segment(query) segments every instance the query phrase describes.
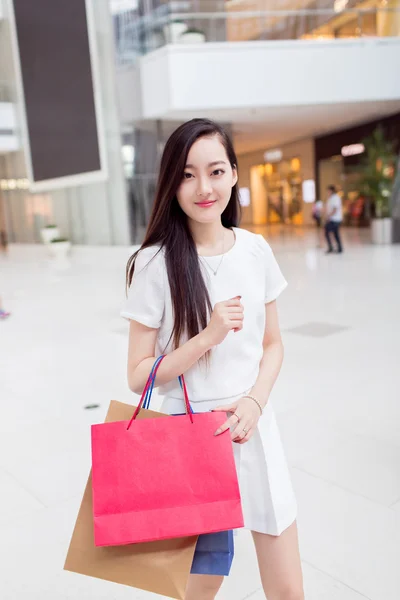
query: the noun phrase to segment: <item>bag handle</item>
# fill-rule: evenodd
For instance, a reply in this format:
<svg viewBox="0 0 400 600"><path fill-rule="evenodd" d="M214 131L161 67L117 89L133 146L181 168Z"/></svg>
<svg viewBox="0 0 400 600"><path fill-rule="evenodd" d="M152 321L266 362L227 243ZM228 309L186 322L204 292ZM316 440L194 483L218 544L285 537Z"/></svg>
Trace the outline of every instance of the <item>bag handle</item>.
<svg viewBox="0 0 400 600"><path fill-rule="evenodd" d="M156 359L149 376L151 380L151 382L147 390L143 404L142 408L145 409L149 409L153 390L154 389L155 381L155 371L158 366L158 365L162 360L162 356L161 356Z"/></svg>
<svg viewBox="0 0 400 600"><path fill-rule="evenodd" d="M165 355L158 357L154 364L144 389L139 403L127 427L128 431L132 423L136 418L141 408L149 408L157 374L158 369L162 361L165 357ZM183 374L178 378L183 391L186 414L188 414L192 424L193 422L193 410L190 404L185 380Z"/></svg>
<svg viewBox="0 0 400 600"><path fill-rule="evenodd" d="M153 390L155 383L155 372L158 367L159 363L163 360L164 356L159 356L161 357L157 358L153 366L150 374L151 382L147 390L143 404L142 409L149 409ZM182 381L184 380L184 376L179 376L178 379L182 390L185 395ZM189 401L190 409L193 414L194 412ZM187 388L186 391L186 396L189 402L187 390ZM187 410L186 413L187 415Z"/></svg>

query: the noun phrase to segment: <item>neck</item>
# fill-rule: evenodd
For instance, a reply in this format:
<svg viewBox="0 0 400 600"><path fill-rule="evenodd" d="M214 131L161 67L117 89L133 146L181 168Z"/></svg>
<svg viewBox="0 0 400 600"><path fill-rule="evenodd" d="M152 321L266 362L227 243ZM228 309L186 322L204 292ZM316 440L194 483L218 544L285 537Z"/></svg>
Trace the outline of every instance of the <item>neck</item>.
<svg viewBox="0 0 400 600"><path fill-rule="evenodd" d="M198 248L211 249L220 245L224 235L225 229L220 220L213 223L206 223L206 224L193 221L188 222L195 243Z"/></svg>

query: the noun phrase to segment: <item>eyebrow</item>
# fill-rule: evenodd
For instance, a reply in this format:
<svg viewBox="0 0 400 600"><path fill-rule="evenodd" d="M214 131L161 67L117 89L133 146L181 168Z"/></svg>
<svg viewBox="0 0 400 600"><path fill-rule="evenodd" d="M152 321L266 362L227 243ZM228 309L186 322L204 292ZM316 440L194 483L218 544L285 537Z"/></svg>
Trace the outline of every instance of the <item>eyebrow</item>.
<svg viewBox="0 0 400 600"><path fill-rule="evenodd" d="M215 161L208 164L208 168L221 164L227 165L225 164L228 164L224 161L220 160L221 161ZM196 168L194 166L190 164L186 164L185 168L194 169Z"/></svg>

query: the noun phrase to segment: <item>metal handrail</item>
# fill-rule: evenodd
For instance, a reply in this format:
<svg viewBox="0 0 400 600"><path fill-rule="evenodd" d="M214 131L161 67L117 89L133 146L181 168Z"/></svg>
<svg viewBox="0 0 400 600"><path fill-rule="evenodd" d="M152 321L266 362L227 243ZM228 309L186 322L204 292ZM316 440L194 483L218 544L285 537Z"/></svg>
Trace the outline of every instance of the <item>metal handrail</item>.
<svg viewBox="0 0 400 600"><path fill-rule="evenodd" d="M204 12L190 13L176 12L168 14L168 21L171 22L174 20L205 19L216 20L221 19L225 20L234 19L259 18L271 16L302 16L325 15L339 16L345 14L364 14L382 12L400 12L400 7L373 7L369 8L346 8L337 12L332 8L298 9L279 9L252 11L237 11L215 12Z"/></svg>

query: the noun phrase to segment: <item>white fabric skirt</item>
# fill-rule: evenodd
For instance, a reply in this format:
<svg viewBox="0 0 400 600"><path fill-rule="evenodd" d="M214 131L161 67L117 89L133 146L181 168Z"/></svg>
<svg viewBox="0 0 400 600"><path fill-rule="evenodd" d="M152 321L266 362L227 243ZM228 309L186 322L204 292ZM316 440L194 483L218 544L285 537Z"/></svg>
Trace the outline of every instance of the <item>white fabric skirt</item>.
<svg viewBox="0 0 400 600"><path fill-rule="evenodd" d="M244 527L252 531L278 536L296 520L297 507L289 472L273 408L269 402L259 421L257 430L251 439L245 444L233 443L233 447L241 495L244 518ZM234 397L216 401L192 402L194 412L207 412L219 406L225 406L241 398L243 394ZM171 397L165 397L160 411L169 414L183 413L183 400Z"/></svg>

